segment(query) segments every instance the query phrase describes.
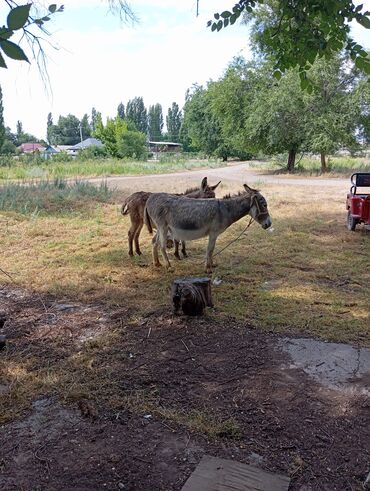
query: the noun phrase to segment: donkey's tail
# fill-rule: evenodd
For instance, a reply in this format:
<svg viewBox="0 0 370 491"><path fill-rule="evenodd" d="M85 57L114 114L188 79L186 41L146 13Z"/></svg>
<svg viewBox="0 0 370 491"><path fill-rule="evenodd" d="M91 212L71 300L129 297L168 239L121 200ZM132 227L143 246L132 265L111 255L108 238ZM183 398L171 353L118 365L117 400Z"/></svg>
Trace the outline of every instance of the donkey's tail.
<svg viewBox="0 0 370 491"><path fill-rule="evenodd" d="M121 210L121 214L123 215L127 215L129 212L129 206L128 199L127 201L126 199L122 205Z"/></svg>
<svg viewBox="0 0 370 491"><path fill-rule="evenodd" d="M153 229L151 219L148 212L147 206L145 207L144 216L144 222L147 227L148 230L150 234L153 234Z"/></svg>

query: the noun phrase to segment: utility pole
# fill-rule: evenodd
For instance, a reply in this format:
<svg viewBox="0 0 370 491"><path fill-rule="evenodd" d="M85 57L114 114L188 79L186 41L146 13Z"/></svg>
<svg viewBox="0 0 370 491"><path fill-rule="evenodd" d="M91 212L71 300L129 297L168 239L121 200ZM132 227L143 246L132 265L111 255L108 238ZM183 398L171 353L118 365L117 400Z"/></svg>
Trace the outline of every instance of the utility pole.
<svg viewBox="0 0 370 491"><path fill-rule="evenodd" d="M82 129L81 120L79 123L80 137L81 142L83 141L82 134Z"/></svg>

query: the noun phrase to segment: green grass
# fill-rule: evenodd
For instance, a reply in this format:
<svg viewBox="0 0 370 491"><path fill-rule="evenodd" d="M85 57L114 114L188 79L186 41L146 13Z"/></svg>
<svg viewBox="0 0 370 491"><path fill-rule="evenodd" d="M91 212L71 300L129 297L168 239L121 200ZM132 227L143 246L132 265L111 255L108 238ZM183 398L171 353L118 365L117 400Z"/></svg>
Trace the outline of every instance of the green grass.
<svg viewBox="0 0 370 491"><path fill-rule="evenodd" d="M107 184L103 182L98 186L82 181L77 181L73 183L69 183L61 179L56 179L52 181L44 181L36 183L21 184L15 183L8 183L0 187L0 210L20 213L26 215L39 215L43 216L48 215L61 215L73 213L85 214L89 212L92 206L101 203L111 202L115 194L113 190L108 188Z"/></svg>
<svg viewBox="0 0 370 491"><path fill-rule="evenodd" d="M256 327L283 333L311 335L325 339L370 345L368 298L370 294L368 264L370 249L369 237L361 227L353 234L346 229L345 195L339 190L331 190L329 203L327 188L307 187L287 190L281 186L263 185L263 192L268 200L276 232L269 234L253 223L246 237L233 244L215 259L220 265L214 270L214 277L220 277L222 281L214 290L217 317L235 317ZM174 269L171 273L151 266L151 238L144 229L141 236L143 256L130 259L127 252L127 232L131 221L119 213L119 196L114 204L102 202L93 197L86 196L81 200L77 199L65 215L55 212L55 203L40 214L20 215L13 211L0 214L3 231L0 235L0 245L3 250L1 267L16 278L19 285L88 302L95 300L111 305L132 306L140 317L142 313L168 304L168 287L176 277L204 275L205 240L189 243L190 258L176 263L171 257ZM224 233L218 240L216 250L220 249L235 237L247 225L244 219ZM32 211L34 203L26 208Z"/></svg>
<svg viewBox="0 0 370 491"><path fill-rule="evenodd" d="M144 162L114 159L109 159L80 160L76 159L70 162L58 162L46 161L40 164L40 160L35 161L35 164L18 162L13 165L0 167L0 180L23 179L49 179L60 178L83 177L123 175L158 174L162 173L208 167L212 168L224 165L223 163L215 160L192 160L184 158L174 158L170 161L158 162Z"/></svg>
<svg viewBox="0 0 370 491"><path fill-rule="evenodd" d="M370 172L370 158L345 156L341 157L337 156L329 156L327 159L327 165L328 171L326 175L331 176L341 175L339 176L348 176L352 173L357 172ZM304 174L316 176L321 174L321 164L319 156L315 157L303 157L301 160L299 155L297 159L294 172L296 174ZM283 155L274 158L269 162L265 162L261 163L260 167L272 170L280 169L282 173L285 171L287 162L287 156Z"/></svg>

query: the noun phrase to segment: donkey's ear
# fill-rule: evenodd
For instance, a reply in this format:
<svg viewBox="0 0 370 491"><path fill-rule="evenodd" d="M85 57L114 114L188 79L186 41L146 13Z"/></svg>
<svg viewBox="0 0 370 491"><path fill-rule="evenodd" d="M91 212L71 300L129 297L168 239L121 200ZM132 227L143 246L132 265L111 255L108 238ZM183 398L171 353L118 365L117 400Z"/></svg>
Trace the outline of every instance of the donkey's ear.
<svg viewBox="0 0 370 491"><path fill-rule="evenodd" d="M214 191L219 185L221 182L220 180L216 185L212 186L210 186L210 189Z"/></svg>
<svg viewBox="0 0 370 491"><path fill-rule="evenodd" d="M207 178L208 177L204 177L201 183L201 188L202 190L206 189L208 185Z"/></svg>
<svg viewBox="0 0 370 491"><path fill-rule="evenodd" d="M250 187L246 184L243 184L245 191L250 194L254 194L254 193L258 192L258 191Z"/></svg>

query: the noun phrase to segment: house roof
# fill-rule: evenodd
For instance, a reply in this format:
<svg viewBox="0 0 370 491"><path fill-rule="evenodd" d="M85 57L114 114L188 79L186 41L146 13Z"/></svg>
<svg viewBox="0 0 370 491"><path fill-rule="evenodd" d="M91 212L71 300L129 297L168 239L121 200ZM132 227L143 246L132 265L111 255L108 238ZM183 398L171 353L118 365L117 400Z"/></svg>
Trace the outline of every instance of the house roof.
<svg viewBox="0 0 370 491"><path fill-rule="evenodd" d="M31 152L44 150L45 148L42 144L38 143L23 143L18 147L21 151L26 152Z"/></svg>
<svg viewBox="0 0 370 491"><path fill-rule="evenodd" d="M48 145L44 150L44 152L51 153L58 153L58 150L54 147L52 145Z"/></svg>
<svg viewBox="0 0 370 491"><path fill-rule="evenodd" d="M100 140L93 138L88 138L86 139L80 143L77 144L72 147L71 146L71 150L79 150L90 147L91 146L103 146L103 144Z"/></svg>
<svg viewBox="0 0 370 491"><path fill-rule="evenodd" d="M170 142L160 141L158 142L150 141L147 143L155 145L160 145L177 146L182 146L182 144L174 142Z"/></svg>

